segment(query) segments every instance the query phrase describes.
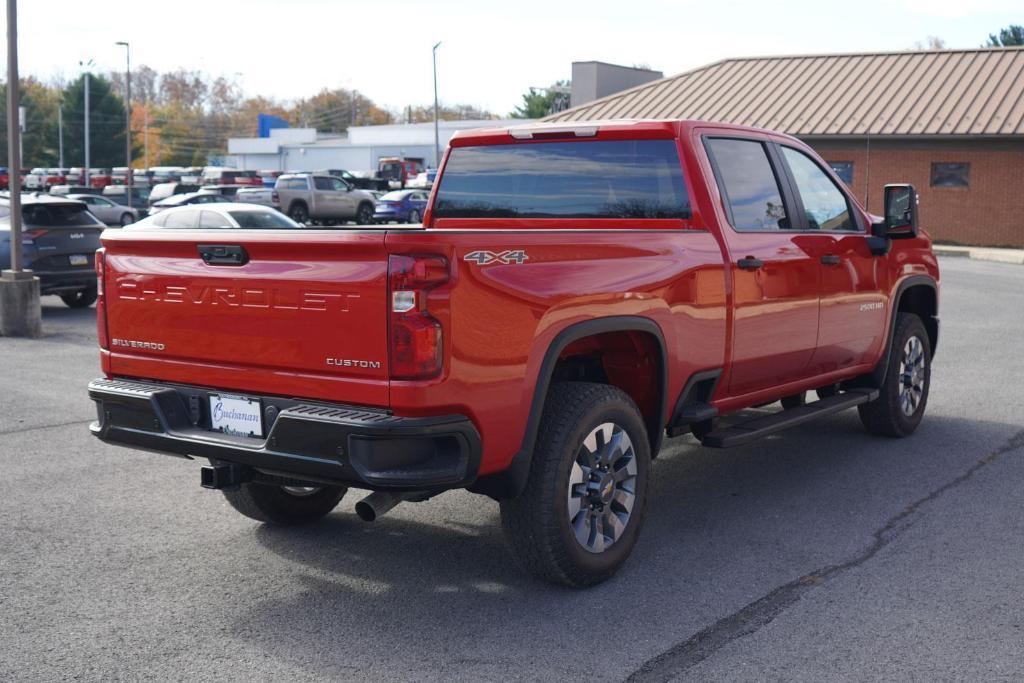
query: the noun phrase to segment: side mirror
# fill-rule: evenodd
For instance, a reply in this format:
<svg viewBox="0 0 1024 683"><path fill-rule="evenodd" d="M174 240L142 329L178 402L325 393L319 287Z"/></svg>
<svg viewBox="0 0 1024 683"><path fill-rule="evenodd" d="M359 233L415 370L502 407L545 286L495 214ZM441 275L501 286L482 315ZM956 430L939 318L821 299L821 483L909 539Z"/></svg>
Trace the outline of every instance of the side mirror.
<svg viewBox="0 0 1024 683"><path fill-rule="evenodd" d="M889 184L884 187L884 236L894 239L906 239L918 236L917 213L918 202L916 190L912 184Z"/></svg>

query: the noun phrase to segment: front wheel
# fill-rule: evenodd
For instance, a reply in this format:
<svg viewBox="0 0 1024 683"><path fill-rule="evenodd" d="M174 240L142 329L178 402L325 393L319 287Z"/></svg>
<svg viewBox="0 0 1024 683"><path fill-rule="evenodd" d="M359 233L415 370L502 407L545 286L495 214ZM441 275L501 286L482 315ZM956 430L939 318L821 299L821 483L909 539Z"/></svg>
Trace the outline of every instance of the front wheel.
<svg viewBox="0 0 1024 683"><path fill-rule="evenodd" d="M333 486L307 487L284 486L250 482L241 484L237 490L222 490L228 503L241 514L260 522L281 525L298 525L313 522L328 514L335 508L347 491L345 487Z"/></svg>
<svg viewBox="0 0 1024 683"><path fill-rule="evenodd" d="M134 223L135 219L133 215L129 213L124 213L120 218L119 224L124 227Z"/></svg>
<svg viewBox="0 0 1024 683"><path fill-rule="evenodd" d="M632 399L618 388L600 384L568 382L555 384L547 397L526 487L521 496L501 502L501 522L518 563L537 577L556 584L578 587L596 585L612 576L624 564L637 540L644 519L651 459L649 441L641 414Z"/></svg>
<svg viewBox="0 0 1024 683"><path fill-rule="evenodd" d="M922 420L927 402L930 383L930 370L931 352L930 341L923 323L918 316L908 313L900 313L897 318L893 336L887 373L878 397L875 401L858 406L859 414L862 422L869 432L890 437L902 437L910 435Z"/></svg>
<svg viewBox="0 0 1024 683"><path fill-rule="evenodd" d="M409 224L415 224L420 223L421 219L419 212L414 209L410 211L409 218Z"/></svg>
<svg viewBox="0 0 1024 683"><path fill-rule="evenodd" d="M368 225L373 223L374 213L374 208L369 204L361 204L358 208L356 216L356 223L360 225Z"/></svg>

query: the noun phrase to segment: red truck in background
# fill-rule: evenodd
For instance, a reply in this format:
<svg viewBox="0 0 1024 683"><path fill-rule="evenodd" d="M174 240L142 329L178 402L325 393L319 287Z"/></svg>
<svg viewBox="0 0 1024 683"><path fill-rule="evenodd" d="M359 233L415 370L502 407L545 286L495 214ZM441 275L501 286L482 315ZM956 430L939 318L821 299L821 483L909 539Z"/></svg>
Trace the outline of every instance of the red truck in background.
<svg viewBox="0 0 1024 683"><path fill-rule="evenodd" d="M405 188L407 184L425 170L423 158L399 157L381 157L378 162L378 170L377 177L388 182L393 189Z"/></svg>
<svg viewBox="0 0 1024 683"><path fill-rule="evenodd" d="M764 130L696 121L624 121L539 125L461 132L450 141L421 229L185 230L134 227L105 231L98 259L97 319L103 375L88 386L99 413L90 431L108 443L210 461L200 478L248 517L275 525L309 522L329 513L351 486L373 491L355 510L369 521L402 501L422 501L447 489L464 488L500 500L502 523L517 559L539 578L571 586L593 585L619 569L637 540L646 508L652 463L665 437L691 433L707 448L732 447L855 406L869 432L896 437L912 433L924 415L938 333L938 267L928 235L918 229L916 191L909 185L885 186L885 217L869 215L822 160L796 138ZM777 410L738 411L776 403Z"/></svg>

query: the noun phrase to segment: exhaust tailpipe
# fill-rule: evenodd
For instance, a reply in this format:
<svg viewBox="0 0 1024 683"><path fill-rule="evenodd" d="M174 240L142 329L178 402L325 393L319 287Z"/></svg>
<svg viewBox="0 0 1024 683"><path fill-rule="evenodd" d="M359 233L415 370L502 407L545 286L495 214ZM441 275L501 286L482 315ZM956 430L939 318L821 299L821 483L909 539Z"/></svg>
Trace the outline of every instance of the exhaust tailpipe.
<svg viewBox="0 0 1024 683"><path fill-rule="evenodd" d="M365 522L372 522L385 514L401 502L423 496L423 492L405 492L401 493L383 492L378 491L372 493L356 504L355 509L358 516Z"/></svg>

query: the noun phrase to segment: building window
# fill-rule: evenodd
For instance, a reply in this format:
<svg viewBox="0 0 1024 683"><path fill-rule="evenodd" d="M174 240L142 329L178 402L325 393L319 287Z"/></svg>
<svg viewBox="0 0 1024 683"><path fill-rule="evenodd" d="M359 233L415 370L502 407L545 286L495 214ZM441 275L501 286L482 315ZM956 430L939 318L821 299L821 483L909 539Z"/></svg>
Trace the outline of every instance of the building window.
<svg viewBox="0 0 1024 683"><path fill-rule="evenodd" d="M930 185L933 187L969 187L969 181L970 163L932 163L931 168L931 180Z"/></svg>
<svg viewBox="0 0 1024 683"><path fill-rule="evenodd" d="M847 186L851 186L853 181L854 166L852 161L830 161L827 162L836 174Z"/></svg>

